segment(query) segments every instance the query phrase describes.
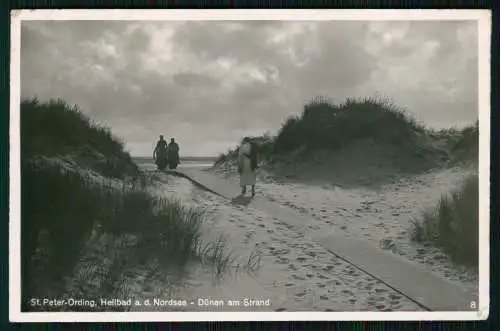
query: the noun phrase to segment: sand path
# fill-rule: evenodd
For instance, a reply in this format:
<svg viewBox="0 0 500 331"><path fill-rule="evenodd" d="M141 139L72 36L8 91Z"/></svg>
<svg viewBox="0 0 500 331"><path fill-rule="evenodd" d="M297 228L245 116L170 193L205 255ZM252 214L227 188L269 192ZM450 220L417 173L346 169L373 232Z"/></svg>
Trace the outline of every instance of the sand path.
<svg viewBox="0 0 500 331"><path fill-rule="evenodd" d="M470 170L457 168L453 168L426 174L416 177L411 181L405 180L384 187L378 191L363 189L346 189L330 184L318 186L294 183L278 183L263 173L257 187L258 193L279 204L293 209L315 221L308 225L310 229L327 234L341 234L342 236L363 239L387 251L419 264L427 270L445 279L458 282L478 290L478 272L455 264L439 250L428 245L418 244L410 241L411 221L421 217L421 212L435 206L442 194L448 192L459 185ZM237 186L237 178L232 171L217 171L220 176Z"/></svg>
<svg viewBox="0 0 500 331"><path fill-rule="evenodd" d="M344 261L305 236L292 230L288 224L259 210L252 208L232 204L228 201L194 187L186 179L164 176L165 184L158 187L162 194L180 199L187 203L203 207L208 212L204 226L205 238L221 233L226 234L230 248L242 263L252 254L260 257L260 267L253 275L243 271L233 274L229 274L216 283L210 273L198 266L193 266L184 287L180 288L176 293L162 293L160 288L156 293L148 293L153 297L169 297L186 298L190 301L195 301L199 298L205 298L231 300L241 300L248 298L270 300L271 306L255 307L208 307L200 307L196 303L183 310L234 310L301 311L424 311L422 307L373 277Z"/></svg>

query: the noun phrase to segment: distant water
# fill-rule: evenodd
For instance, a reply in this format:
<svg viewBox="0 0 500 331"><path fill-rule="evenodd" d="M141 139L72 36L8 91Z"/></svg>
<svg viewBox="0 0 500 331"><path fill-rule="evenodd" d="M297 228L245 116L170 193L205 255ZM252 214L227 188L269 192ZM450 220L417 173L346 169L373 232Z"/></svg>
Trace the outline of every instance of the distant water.
<svg viewBox="0 0 500 331"><path fill-rule="evenodd" d="M201 169L206 168L210 168L215 160L215 158L203 157L187 157L185 158L181 158L178 168L199 168ZM144 157L132 157L133 161L143 170L156 170L157 168L152 158Z"/></svg>

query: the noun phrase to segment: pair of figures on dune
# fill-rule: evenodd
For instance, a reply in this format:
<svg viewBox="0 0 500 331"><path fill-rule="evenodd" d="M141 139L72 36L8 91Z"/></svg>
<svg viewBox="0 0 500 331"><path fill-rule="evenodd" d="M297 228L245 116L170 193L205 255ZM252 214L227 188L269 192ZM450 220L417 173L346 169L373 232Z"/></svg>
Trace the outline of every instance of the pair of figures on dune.
<svg viewBox="0 0 500 331"><path fill-rule="evenodd" d="M157 143L153 153L153 158L159 170L164 170L167 166L171 169L176 169L179 163L179 147L174 138L172 138L169 144L165 141L163 135L160 135L160 139Z"/></svg>
<svg viewBox="0 0 500 331"><path fill-rule="evenodd" d="M252 196L255 196L256 171L258 164L257 146L253 144L250 138L246 137L243 140L241 145L239 149L238 162L238 170L240 177L241 195L246 195L246 186L251 186Z"/></svg>

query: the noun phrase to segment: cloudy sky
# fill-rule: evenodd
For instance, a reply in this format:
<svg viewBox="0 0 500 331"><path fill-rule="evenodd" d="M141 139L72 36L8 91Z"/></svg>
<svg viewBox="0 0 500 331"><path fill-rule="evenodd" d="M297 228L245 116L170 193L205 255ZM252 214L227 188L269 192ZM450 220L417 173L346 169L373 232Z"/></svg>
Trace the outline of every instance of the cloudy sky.
<svg viewBox="0 0 500 331"><path fill-rule="evenodd" d="M348 97L369 96L377 93L391 98L422 122L434 127L460 126L471 123L478 117L477 42L477 23L473 21L325 21L321 22L265 21L179 21L175 22L115 21L23 21L21 33L21 97L38 96L41 100L61 97L71 104L78 104L84 113L110 127L116 135L124 139L128 150L134 155L150 155L159 134L179 140L182 155L216 155L234 146L243 136L277 131L287 116L300 113L305 102L317 95L325 95L340 103Z"/></svg>

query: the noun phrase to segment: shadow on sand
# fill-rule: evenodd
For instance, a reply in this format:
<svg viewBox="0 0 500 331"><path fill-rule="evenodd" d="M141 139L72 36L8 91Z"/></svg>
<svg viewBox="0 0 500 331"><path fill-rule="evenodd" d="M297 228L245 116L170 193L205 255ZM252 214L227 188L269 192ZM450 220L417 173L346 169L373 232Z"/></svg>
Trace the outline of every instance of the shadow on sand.
<svg viewBox="0 0 500 331"><path fill-rule="evenodd" d="M252 200L253 198L249 196L244 196L240 194L240 195L237 196L231 199L231 203L233 204L245 206L248 206Z"/></svg>

